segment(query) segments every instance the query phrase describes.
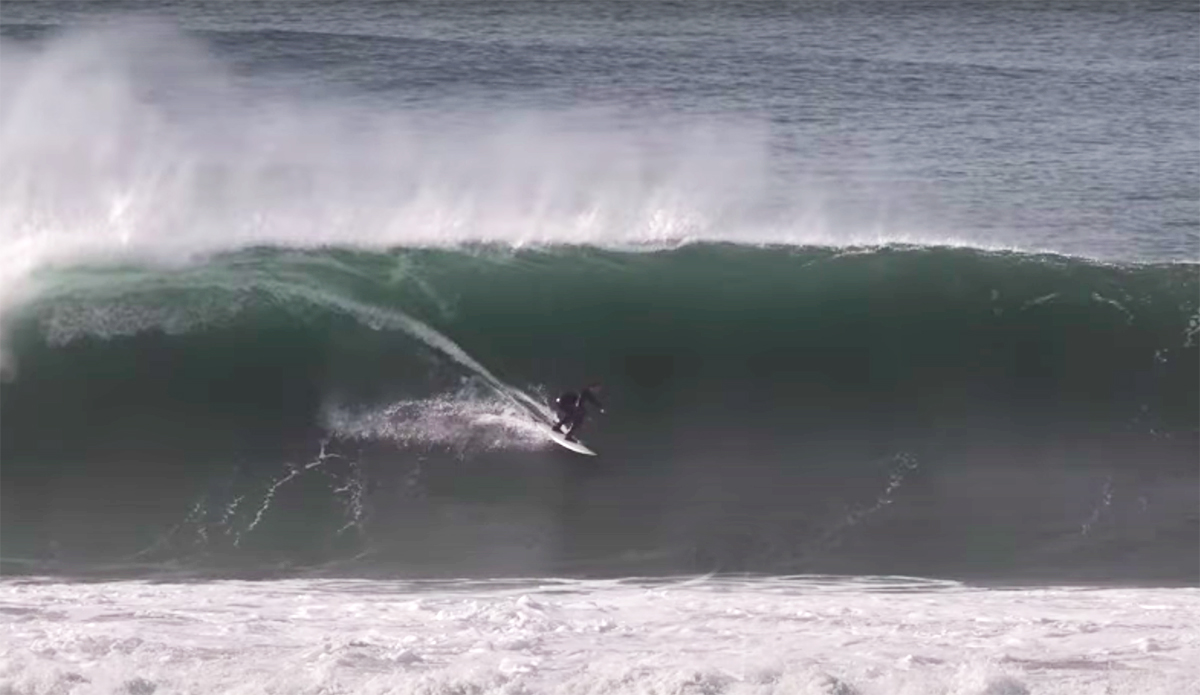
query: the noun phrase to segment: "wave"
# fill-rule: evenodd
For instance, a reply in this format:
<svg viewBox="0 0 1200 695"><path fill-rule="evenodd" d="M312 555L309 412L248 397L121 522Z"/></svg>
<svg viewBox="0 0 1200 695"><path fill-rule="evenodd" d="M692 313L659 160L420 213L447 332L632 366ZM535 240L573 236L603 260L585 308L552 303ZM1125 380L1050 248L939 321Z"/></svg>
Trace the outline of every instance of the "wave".
<svg viewBox="0 0 1200 695"><path fill-rule="evenodd" d="M81 265L37 272L38 294L6 317L12 367L0 396L5 559L46 569L172 563L217 571L282 566L355 573L474 574L748 571L1196 581L1199 321L1197 266L1190 264L1107 264L1058 256L922 247L834 248L692 244L669 250L626 252L575 246L391 250L254 248L182 267ZM594 378L605 382L608 414L589 419L582 436L601 456L587 461L552 446L543 435L552 395Z"/></svg>
<svg viewBox="0 0 1200 695"><path fill-rule="evenodd" d="M1197 564L1197 266L1193 263L1126 263L1065 256L946 229L864 182L828 181L779 153L769 124L743 116L681 118L615 107L584 110L432 96L349 94L308 84L302 65L274 71L255 51L262 32L182 33L171 26L125 19L83 28L3 25L0 104L0 338L3 345L0 434L5 566L48 571L179 568L230 573L276 567L350 573L483 574L759 571L1194 581ZM595 378L608 384L609 414L588 421L582 437L602 455L588 463L550 445L543 434L552 395Z"/></svg>

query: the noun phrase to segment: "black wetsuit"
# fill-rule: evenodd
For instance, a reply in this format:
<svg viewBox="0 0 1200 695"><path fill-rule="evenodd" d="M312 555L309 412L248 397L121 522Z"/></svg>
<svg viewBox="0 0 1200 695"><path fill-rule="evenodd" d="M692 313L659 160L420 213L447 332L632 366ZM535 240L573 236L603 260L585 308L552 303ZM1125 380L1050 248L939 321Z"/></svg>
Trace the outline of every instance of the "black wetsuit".
<svg viewBox="0 0 1200 695"><path fill-rule="evenodd" d="M603 412L603 408L600 402L590 388L583 388L580 393L570 392L564 393L556 399L555 406L559 414L559 421L554 425L553 430L558 432L565 425L569 426L564 434L569 441L574 439L573 433L581 426L586 415L586 404L591 403Z"/></svg>

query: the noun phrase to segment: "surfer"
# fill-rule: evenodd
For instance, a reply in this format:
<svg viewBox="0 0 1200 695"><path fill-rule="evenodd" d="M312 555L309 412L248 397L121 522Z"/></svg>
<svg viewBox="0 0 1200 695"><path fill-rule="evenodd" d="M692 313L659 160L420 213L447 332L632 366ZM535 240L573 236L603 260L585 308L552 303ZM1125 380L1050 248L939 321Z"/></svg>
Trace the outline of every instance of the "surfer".
<svg viewBox="0 0 1200 695"><path fill-rule="evenodd" d="M569 426L565 433L565 438L569 441L577 441L573 434L582 424L586 415L586 404L590 403L595 405L601 413L605 412L597 396L602 389L601 383L591 383L582 389L579 393L567 392L559 396L555 401L555 407L559 415L559 421L553 426L552 430L559 433L562 427Z"/></svg>

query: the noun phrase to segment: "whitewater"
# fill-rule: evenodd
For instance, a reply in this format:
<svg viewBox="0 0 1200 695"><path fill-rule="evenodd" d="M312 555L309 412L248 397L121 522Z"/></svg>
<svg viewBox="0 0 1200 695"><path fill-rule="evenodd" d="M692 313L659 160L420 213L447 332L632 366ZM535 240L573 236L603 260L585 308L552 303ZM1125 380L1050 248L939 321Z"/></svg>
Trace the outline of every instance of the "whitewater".
<svg viewBox="0 0 1200 695"><path fill-rule="evenodd" d="M195 693L1014 695L1200 692L1200 233L1197 10L1183 2L934 4L575 3L140 2L114 9L69 2L8 0L0 22L0 692L25 695ZM544 434L553 395L595 379L605 382L606 415L589 418L581 437L601 455L588 460L554 446Z"/></svg>
<svg viewBox="0 0 1200 695"><path fill-rule="evenodd" d="M1195 590L1040 588L976 589L947 582L902 578L777 577L764 579L734 578L400 582L310 580L55 584L42 581L7 582L0 593L7 645L0 671L10 692L137 693L795 693L834 695L857 693L964 693L998 695L1025 693L1194 693L1198 679L1200 596Z"/></svg>

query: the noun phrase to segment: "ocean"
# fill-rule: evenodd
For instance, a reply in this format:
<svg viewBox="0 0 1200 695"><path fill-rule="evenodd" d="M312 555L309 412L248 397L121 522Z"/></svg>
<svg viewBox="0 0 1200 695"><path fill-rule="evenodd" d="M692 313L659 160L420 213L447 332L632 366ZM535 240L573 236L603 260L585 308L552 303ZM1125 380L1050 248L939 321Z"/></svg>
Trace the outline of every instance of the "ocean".
<svg viewBox="0 0 1200 695"><path fill-rule="evenodd" d="M1182 693L1200 680L1200 128L1200 10L1186 2L882 2L368 1L226 2L7 0L0 9L0 589L0 691L16 693L277 693ZM599 380L606 413L592 412L579 435L599 456L579 457L548 440L553 397Z"/></svg>

